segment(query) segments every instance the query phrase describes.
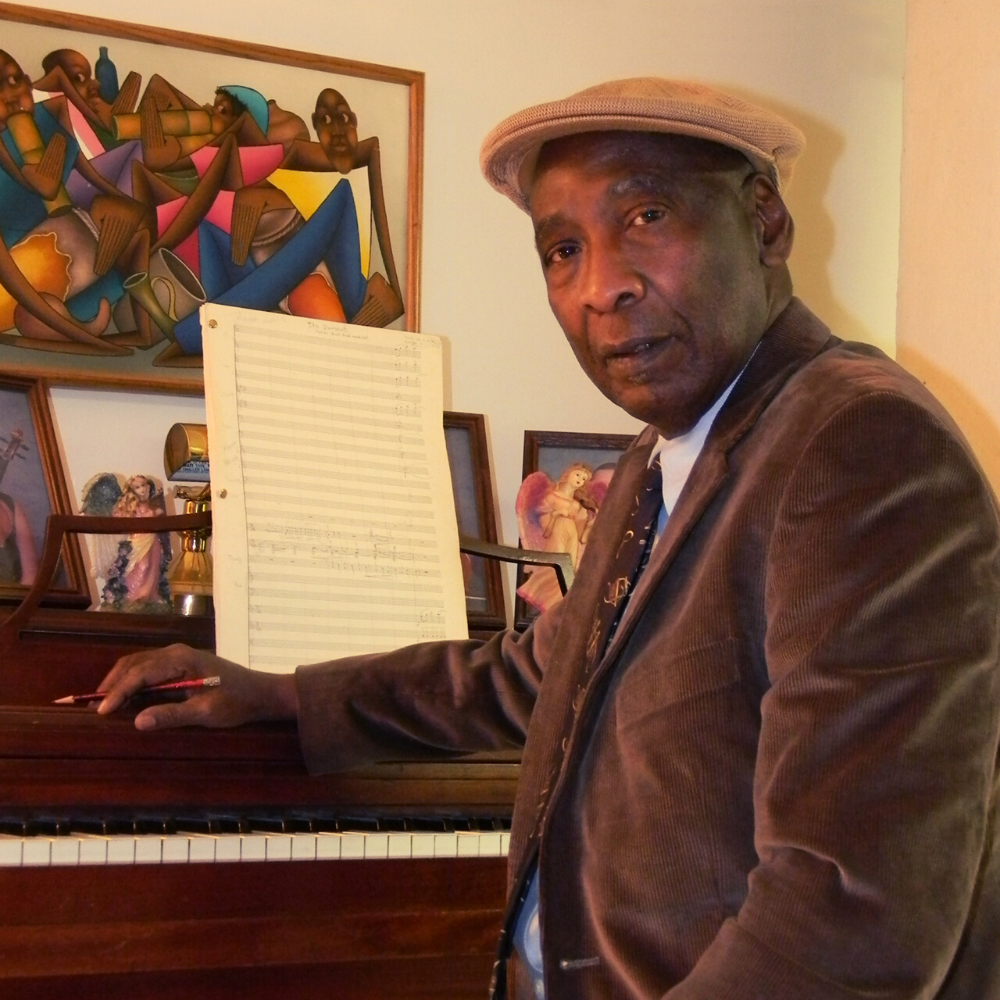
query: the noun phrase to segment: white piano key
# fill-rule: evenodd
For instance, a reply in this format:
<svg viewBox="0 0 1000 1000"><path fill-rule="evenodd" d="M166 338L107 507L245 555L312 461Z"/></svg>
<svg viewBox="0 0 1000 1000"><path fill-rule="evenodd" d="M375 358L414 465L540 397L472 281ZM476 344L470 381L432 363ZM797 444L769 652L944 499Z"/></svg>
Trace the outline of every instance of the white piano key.
<svg viewBox="0 0 1000 1000"><path fill-rule="evenodd" d="M457 857L470 857L479 856L479 842L480 836L478 833L469 831L458 831L457 836Z"/></svg>
<svg viewBox="0 0 1000 1000"><path fill-rule="evenodd" d="M484 857L497 857L501 856L501 832L482 832L479 837L479 856Z"/></svg>
<svg viewBox="0 0 1000 1000"><path fill-rule="evenodd" d="M79 864L80 854L80 841L74 836L62 836L53 840L51 847L51 865L56 866L75 866Z"/></svg>
<svg viewBox="0 0 1000 1000"><path fill-rule="evenodd" d="M509 853L510 833L504 831L501 835L501 848L500 853L502 857L507 857Z"/></svg>
<svg viewBox="0 0 1000 1000"><path fill-rule="evenodd" d="M341 857L341 844L342 838L341 834L333 832L322 832L316 835L316 852L315 856L317 860L339 860Z"/></svg>
<svg viewBox="0 0 1000 1000"><path fill-rule="evenodd" d="M271 834L266 836L266 851L265 855L267 861L287 861L291 859L291 836L284 834Z"/></svg>
<svg viewBox="0 0 1000 1000"><path fill-rule="evenodd" d="M129 835L112 835L107 838L107 864L135 864L135 847L136 837Z"/></svg>
<svg viewBox="0 0 1000 1000"><path fill-rule="evenodd" d="M23 843L22 862L23 866L48 866L51 862L51 838L36 836L25 838Z"/></svg>
<svg viewBox="0 0 1000 1000"><path fill-rule="evenodd" d="M415 858L426 858L433 857L435 853L435 834L431 833L414 833L412 836L412 851L411 856Z"/></svg>
<svg viewBox="0 0 1000 1000"><path fill-rule="evenodd" d="M155 835L144 835L135 837L134 860L135 864L160 864L162 860L163 848L163 838ZM170 840L178 839L171 836Z"/></svg>
<svg viewBox="0 0 1000 1000"><path fill-rule="evenodd" d="M191 835L187 840L188 855L186 859L192 863L208 863L217 861L217 838L209 835ZM165 851L164 861L167 860Z"/></svg>
<svg viewBox="0 0 1000 1000"><path fill-rule="evenodd" d="M317 836L314 834L294 834L291 838L291 856L292 860L315 860L317 857Z"/></svg>
<svg viewBox="0 0 1000 1000"><path fill-rule="evenodd" d="M215 861L220 862L241 862L242 850L242 837L237 834L223 834L215 836Z"/></svg>
<svg viewBox="0 0 1000 1000"><path fill-rule="evenodd" d="M125 864L132 865L135 861L135 836L113 835L107 837L107 864Z"/></svg>
<svg viewBox="0 0 1000 1000"><path fill-rule="evenodd" d="M454 832L435 834L434 851L434 857L456 857L458 854L458 835Z"/></svg>
<svg viewBox="0 0 1000 1000"><path fill-rule="evenodd" d="M102 836L81 835L79 842L79 865L103 865L107 863L108 839Z"/></svg>
<svg viewBox="0 0 1000 1000"><path fill-rule="evenodd" d="M250 834L241 836L241 860L245 862L260 861L265 861L267 857L267 836L262 834Z"/></svg>
<svg viewBox="0 0 1000 1000"><path fill-rule="evenodd" d="M162 863L169 864L186 863L190 860L189 856L191 839L188 835L178 834L162 838ZM211 854L214 860L214 848Z"/></svg>
<svg viewBox="0 0 1000 1000"><path fill-rule="evenodd" d="M365 835L360 833L345 833L341 835L341 851L340 855L341 859L362 859L366 857L365 848Z"/></svg>
<svg viewBox="0 0 1000 1000"><path fill-rule="evenodd" d="M23 839L19 836L7 835L0 835L0 866L9 867L20 867L22 862Z"/></svg>
<svg viewBox="0 0 1000 1000"><path fill-rule="evenodd" d="M388 858L410 858L412 855L412 834L404 832L391 832L388 834L387 853Z"/></svg>
<svg viewBox="0 0 1000 1000"><path fill-rule="evenodd" d="M388 835L384 833L368 833L364 835L364 859L382 859L388 857Z"/></svg>

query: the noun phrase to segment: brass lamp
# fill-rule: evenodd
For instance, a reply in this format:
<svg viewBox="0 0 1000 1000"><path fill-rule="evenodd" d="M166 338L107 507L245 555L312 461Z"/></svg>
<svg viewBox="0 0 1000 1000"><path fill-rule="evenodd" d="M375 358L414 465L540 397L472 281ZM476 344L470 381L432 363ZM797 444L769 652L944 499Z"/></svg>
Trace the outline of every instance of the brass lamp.
<svg viewBox="0 0 1000 1000"><path fill-rule="evenodd" d="M212 559L208 548L211 528L180 531L181 549L168 568L168 580L174 612L183 615L209 615L214 613ZM205 483L199 487L179 487L175 495L184 502L184 513L199 513L211 510L210 497L207 431L206 425L177 423L170 428L164 445L164 464L168 480Z"/></svg>

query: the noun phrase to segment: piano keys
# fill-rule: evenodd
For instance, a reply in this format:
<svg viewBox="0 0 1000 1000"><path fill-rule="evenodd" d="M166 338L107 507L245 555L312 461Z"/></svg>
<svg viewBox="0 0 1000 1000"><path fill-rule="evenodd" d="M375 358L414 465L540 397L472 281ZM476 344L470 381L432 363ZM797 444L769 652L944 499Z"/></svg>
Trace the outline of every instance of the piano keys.
<svg viewBox="0 0 1000 1000"><path fill-rule="evenodd" d="M94 690L117 657L141 647L179 641L210 648L210 621L40 609L15 640L0 652L0 811L0 996L7 998L209 998L253 1000L337 995L338 1000L391 996L396 1000L461 1000L486 994L504 905L506 837L517 783L517 753L376 765L340 775L308 776L293 725L263 724L232 730L137 732L128 715L105 719L84 708L54 708L48 703L71 691Z"/></svg>

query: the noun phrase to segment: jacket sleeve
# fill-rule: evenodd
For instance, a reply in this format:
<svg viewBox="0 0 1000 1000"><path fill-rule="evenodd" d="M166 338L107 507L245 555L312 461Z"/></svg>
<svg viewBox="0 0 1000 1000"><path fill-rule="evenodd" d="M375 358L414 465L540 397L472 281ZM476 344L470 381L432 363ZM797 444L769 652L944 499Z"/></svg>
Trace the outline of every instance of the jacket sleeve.
<svg viewBox="0 0 1000 1000"><path fill-rule="evenodd" d="M998 664L998 531L994 500L966 446L935 411L882 391L840 408L811 438L786 485L769 545L765 594L766 658L771 687L762 700L760 737L754 781L754 830L758 865L750 872L747 897L736 917L727 921L687 978L666 995L672 1000L742 998L822 1000L877 996L883 1000L934 997L946 978L979 902L977 882L991 835L1000 707Z"/></svg>
<svg viewBox="0 0 1000 1000"><path fill-rule="evenodd" d="M310 773L338 771L382 760L420 759L458 753L523 746L533 705L562 611L562 602L537 619L523 635L512 630L485 641L461 641L418 644L388 653L354 657L297 668L296 679L299 702L298 735Z"/></svg>

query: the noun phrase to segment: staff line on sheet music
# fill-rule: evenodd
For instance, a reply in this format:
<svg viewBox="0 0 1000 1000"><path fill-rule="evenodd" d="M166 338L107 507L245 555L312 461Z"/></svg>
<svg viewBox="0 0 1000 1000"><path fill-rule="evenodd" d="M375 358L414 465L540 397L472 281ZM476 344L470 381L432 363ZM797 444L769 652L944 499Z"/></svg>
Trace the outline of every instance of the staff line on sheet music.
<svg viewBox="0 0 1000 1000"><path fill-rule="evenodd" d="M377 588L387 590L397 590L413 593L413 583L408 580L390 580L383 582L362 578L348 581L336 580L329 581L331 586L349 586L353 588ZM258 571L248 574L248 585L254 585L259 582L298 583L302 582L302 574L286 574L270 573L263 577ZM440 595L443 591L440 583L428 582L421 585L421 592L430 595ZM385 595L387 600L395 600L395 595ZM302 595L301 600L307 599L306 595Z"/></svg>
<svg viewBox="0 0 1000 1000"><path fill-rule="evenodd" d="M331 422L324 424L312 424L304 421L300 426L310 430L313 437L308 442L290 435L276 435L263 432L254 432L247 435L253 440L268 439L272 440L279 439L304 449L315 448L329 440L347 438L355 441L360 440L397 442L404 445L419 446L423 444L422 436L401 432L391 433L384 430L373 429L369 430L356 426L347 420L340 422ZM284 427L293 428L298 425L294 422L285 422Z"/></svg>
<svg viewBox="0 0 1000 1000"><path fill-rule="evenodd" d="M413 631L396 629L382 629L369 627L356 629L330 630L331 635L338 634L363 640L377 639L392 640L394 645L400 645L400 639L404 642L425 641L444 638L443 626L425 625ZM268 650L287 651L288 642L258 638L251 630L250 641L251 650L255 652ZM315 652L326 658L333 644L329 642L309 642L295 641L296 648L303 652ZM374 649L385 648L383 645Z"/></svg>
<svg viewBox="0 0 1000 1000"><path fill-rule="evenodd" d="M392 535L396 529L405 529L404 537L415 532L420 533L434 533L434 525L423 524L406 524L384 525L376 529L370 519L338 518L338 524L342 526L357 526L360 530L357 534L370 535L376 530L380 533L379 537L386 535ZM311 523L304 526L300 525L300 530L326 530L325 528L315 527ZM254 514L271 514L270 508L255 508ZM321 525L326 522L317 522ZM351 533L353 538L356 533ZM251 513L248 507L247 512Z"/></svg>
<svg viewBox="0 0 1000 1000"><path fill-rule="evenodd" d="M420 377L406 374L376 375L337 368L318 366L306 372L295 368L295 374L279 374L290 369L286 366L250 362L244 359L239 376L240 381L244 384L260 383L264 386L282 386L297 390L306 389L322 395L334 390L363 397L376 394L374 386L390 386L399 390L408 389L418 390L423 386ZM420 398L419 394L407 395L400 393L399 398L416 403Z"/></svg>
<svg viewBox="0 0 1000 1000"><path fill-rule="evenodd" d="M377 577L404 578L411 580L410 592L416 592L417 583L422 590L426 580L437 580L441 578L441 569L384 564L379 566L363 566L354 560L342 560L334 563L329 563L327 567L331 572L343 570L359 576L363 571L371 580ZM315 566L315 560L298 560L290 558L284 560L287 565L298 566L307 569ZM295 591L290 588L289 593L295 595Z"/></svg>
<svg viewBox="0 0 1000 1000"><path fill-rule="evenodd" d="M352 413L365 414L380 414L391 415L397 420L422 420L422 405L395 403L384 405L375 404L353 398L348 401L341 402L335 397L330 397L311 401L310 405L297 406L294 400L284 404L285 411L290 414L310 414L323 415L345 410ZM237 412L253 414L259 408L239 398L236 403Z"/></svg>
<svg viewBox="0 0 1000 1000"><path fill-rule="evenodd" d="M388 391L378 391L374 389L364 395L364 398L370 398L390 400L403 405L415 406L421 404L421 397L399 391L394 392ZM247 379L240 379L237 384L238 391L247 389ZM256 389L264 397L279 395L270 392L264 388ZM327 392L333 391L337 387L329 385L318 389L318 391Z"/></svg>
<svg viewBox="0 0 1000 1000"><path fill-rule="evenodd" d="M426 452L404 451L378 447L369 448L371 454L395 458L401 462L408 460L422 462L427 461ZM268 449L256 449L254 453L271 458L277 458L287 461L288 455L287 451ZM344 461L350 463L356 461L355 457L347 453L347 449L331 443L331 453L340 456L343 452L345 456ZM283 466L275 466L275 470L285 471Z"/></svg>
<svg viewBox="0 0 1000 1000"><path fill-rule="evenodd" d="M393 517L402 519L391 523L384 523L380 526L380 530L387 531L398 529L407 531L433 534L436 530L434 524L424 523L407 523L408 519L406 512L382 512L382 518ZM371 518L358 519L341 517L337 523L343 526L348 525L357 525L363 531L372 526ZM247 516L271 516L274 512L270 506L256 507L251 508L248 504L246 510Z"/></svg>
<svg viewBox="0 0 1000 1000"><path fill-rule="evenodd" d="M297 331L297 338L300 343L310 342L317 346L327 349L333 344L371 354L391 354L397 356L422 357L421 348L425 343L416 335L409 339L406 347L389 347L371 342L365 333L356 330L349 331L317 330L311 324ZM275 334L271 328L242 323L238 323L234 325L234 331L244 335L239 339L244 343L252 343L261 341L273 347Z"/></svg>
<svg viewBox="0 0 1000 1000"><path fill-rule="evenodd" d="M276 525L255 523L250 527L261 540L270 537L274 540L296 542L305 545L344 543L358 546L361 540L376 547L401 547L416 549L427 549L436 548L432 541L425 538L412 538L388 532L381 538L373 538L372 533L345 532L332 528L305 529L297 524Z"/></svg>
<svg viewBox="0 0 1000 1000"><path fill-rule="evenodd" d="M303 605L310 601L329 600L338 604L367 604L371 601L369 595L359 594L339 594L327 591L321 594L302 596L301 601ZM429 608L443 610L444 605L442 600L432 601L410 596L406 598L393 596L385 598L385 606L394 609L417 608ZM251 587L250 592L252 598L265 598L279 596L287 592L283 589L273 590ZM281 613L301 617L309 617L315 614L313 609L301 606ZM269 605L252 605L251 608L268 614L273 606Z"/></svg>
<svg viewBox="0 0 1000 1000"><path fill-rule="evenodd" d="M419 364L392 361L382 362L373 362L365 358L354 358L339 352L330 352L322 362L317 364L314 359L310 359L307 352L297 351L293 348L284 348L281 357L276 358L271 350L264 348L252 348L242 347L239 359L245 368L260 366L271 367L277 371L301 372L301 364L289 362L305 359L310 361L310 373L320 375L331 372L339 374L344 371L351 372L356 368L362 369L360 375L367 377L369 372L374 371L394 372L421 378L422 370ZM375 380L382 376L370 376Z"/></svg>
<svg viewBox="0 0 1000 1000"><path fill-rule="evenodd" d="M292 449L284 448L273 448L262 445L253 448L249 442L243 447L254 455L270 458L277 458L287 465L288 460L294 455L301 454L302 459L316 463L322 460L322 454L309 454L304 446ZM394 458L399 462L427 463L427 452L420 450L404 450L402 441L398 441L396 448L371 445L368 449L368 453ZM357 462L356 452L350 448L351 441L355 439L348 435L330 435L327 442L328 455L336 456L338 460L355 467ZM303 432L312 433L308 427L302 427ZM347 436L349 440L341 440Z"/></svg>
<svg viewBox="0 0 1000 1000"><path fill-rule="evenodd" d="M308 389L318 393L327 393L334 390L367 395L375 385L394 387L398 389L421 389L420 377L402 374L390 375L369 375L340 370L336 372L318 369L295 376L279 374L269 366L261 365L259 370L245 368L241 371L240 378L244 385L258 380L265 385L284 386L298 390ZM414 402L419 396L411 397L400 394L399 398ZM355 388L354 383L361 383L361 387ZM279 371L281 366L275 366Z"/></svg>
<svg viewBox="0 0 1000 1000"><path fill-rule="evenodd" d="M384 502L393 501L408 503L430 504L432 500L431 496L423 490L413 489L403 495L391 494L384 490L366 490L351 490L349 495L357 497L370 498ZM265 493L250 489L249 496L255 497L265 495ZM312 492L323 492L314 488ZM329 495L329 490L325 495ZM276 496L279 494L271 494Z"/></svg>
<svg viewBox="0 0 1000 1000"><path fill-rule="evenodd" d="M368 475L345 468L331 472L331 479L339 485L341 481L355 481L373 486L383 486L396 485L396 482L384 476ZM408 477L417 477L420 481L414 483L414 490L424 491L429 484L429 471L426 466L412 466L406 465L404 474ZM263 485L281 487L288 481L283 477L279 479L268 479L262 478L258 481ZM310 483L303 483L302 488L325 493L320 486Z"/></svg>
<svg viewBox="0 0 1000 1000"><path fill-rule="evenodd" d="M357 414L350 411L333 413L319 420L316 413L302 414L302 422L322 428L337 427L355 428L359 427L400 431L410 434L419 434L422 430L422 425L418 422L402 422L399 418L384 420L372 417L358 418ZM254 436L272 434L284 440L288 439L289 435L279 434L272 425L264 423L258 428L254 428L255 420L246 420L246 431L250 432L252 427ZM294 423L300 423L297 418Z"/></svg>
<svg viewBox="0 0 1000 1000"><path fill-rule="evenodd" d="M304 329L297 331L296 340L299 344L312 344L316 347L322 347L324 354L335 349L368 355L380 355L397 357L422 359L425 342L419 339L419 333L407 347L386 347L381 344L372 343L364 334L358 335L353 331L349 333L329 333L324 330ZM237 325L234 330L243 335L237 338L241 345L254 346L261 344L274 347L274 331L260 327L243 326ZM290 346L287 340L282 343L282 348ZM316 358L313 353L310 358Z"/></svg>
<svg viewBox="0 0 1000 1000"><path fill-rule="evenodd" d="M388 563L402 563L428 565L437 564L440 560L436 553L423 553L408 551L402 543L389 548L362 553L361 539L336 543L312 543L283 540L265 536L261 537L254 533L250 542L262 551L266 548L272 551L281 552L298 559L310 559L317 562L329 558L342 560L353 555L354 560L362 564L378 565Z"/></svg>
<svg viewBox="0 0 1000 1000"><path fill-rule="evenodd" d="M425 557L398 558L370 556L366 553L362 558L360 539L353 544L347 543L340 546L291 542L259 535L252 532L248 541L256 553L268 553L272 556L280 556L288 560L295 560L297 565L308 564L319 565L321 560L334 559L338 562L376 569L387 564L402 564L427 566L435 564L435 560Z"/></svg>
<svg viewBox="0 0 1000 1000"><path fill-rule="evenodd" d="M377 621L393 625L429 625L444 624L444 609L435 611L429 616L419 611L408 612L404 610L388 609L381 607L359 609L335 609L336 620L324 619L314 625L312 620L308 630L311 637L342 632L349 634L352 628L363 628L366 622ZM290 633L301 635L301 624L290 620L295 617L304 617L300 609L283 609L279 614L269 605L255 605L251 602L249 606L251 611L257 611L253 619L260 627L255 631L267 631L273 635Z"/></svg>
<svg viewBox="0 0 1000 1000"><path fill-rule="evenodd" d="M364 470L372 470L375 472L398 473L402 470L399 462L384 463L380 462L366 462ZM356 475L365 474L354 465L348 462L343 462L336 470L335 475L339 478L346 478ZM414 465L407 464L404 468L407 476L418 475L422 478L429 478L429 469L424 464ZM386 476L373 476L368 481L382 483L387 481Z"/></svg>
<svg viewBox="0 0 1000 1000"><path fill-rule="evenodd" d="M379 349L359 349L349 342L329 342L322 344L323 352L318 358L315 351L299 345L300 343L286 341L282 346L282 358L295 357L312 364L330 362L340 364L359 364L374 368L380 368L386 365L407 367L416 372L423 372L421 352L389 352ZM240 350L245 353L259 353L267 357L273 356L273 342L265 338L250 337L241 339ZM317 341L310 340L315 345Z"/></svg>
<svg viewBox="0 0 1000 1000"><path fill-rule="evenodd" d="M340 508L346 511L366 512L371 516L380 515L407 518L412 517L432 520L436 517L433 508L426 510L413 510L406 507L391 508L387 503L376 509L370 504L355 504L344 501L338 501ZM252 494L255 501L266 501L278 504L279 508L270 512L276 520L282 516L282 508L286 513L291 513L290 509L313 504L309 499L290 496L283 496L279 493L271 494L261 491L257 491ZM257 508L257 513L268 513L267 507Z"/></svg>

